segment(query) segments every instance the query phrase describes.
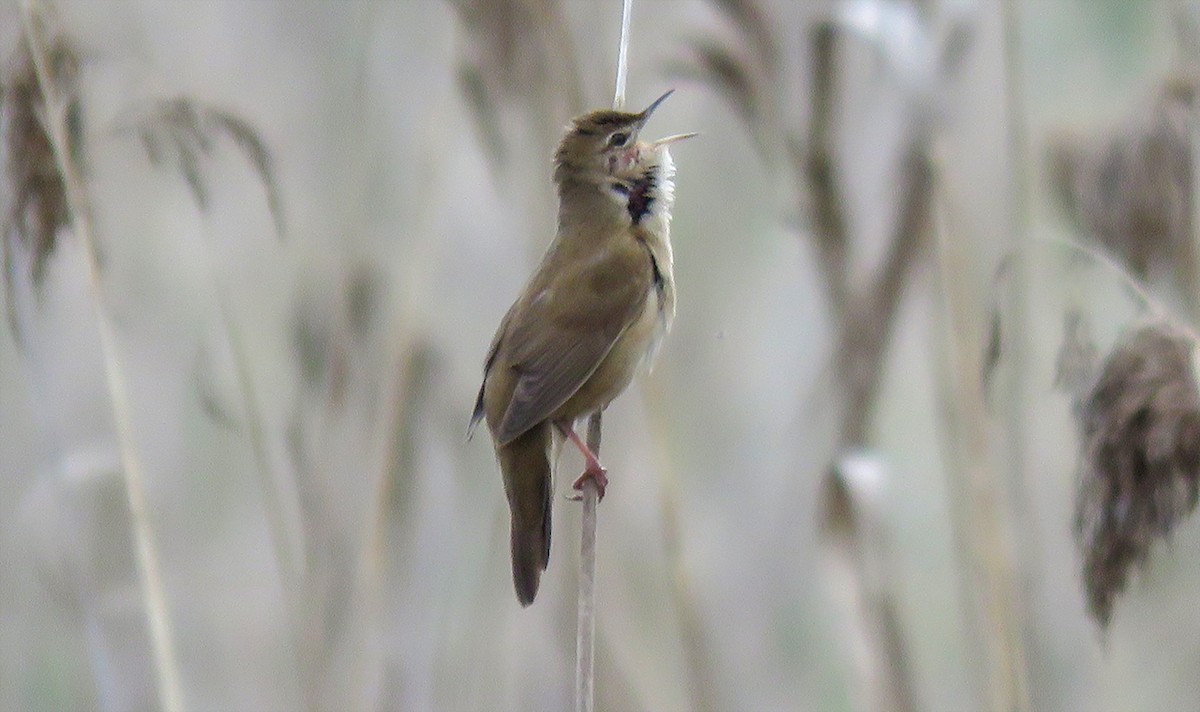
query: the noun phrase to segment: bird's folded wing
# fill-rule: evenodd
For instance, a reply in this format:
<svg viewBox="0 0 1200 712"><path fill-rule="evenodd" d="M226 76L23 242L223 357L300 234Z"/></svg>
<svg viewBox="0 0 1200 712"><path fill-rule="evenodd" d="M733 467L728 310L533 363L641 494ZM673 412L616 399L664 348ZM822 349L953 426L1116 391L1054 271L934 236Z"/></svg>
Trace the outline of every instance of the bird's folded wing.
<svg viewBox="0 0 1200 712"><path fill-rule="evenodd" d="M519 374L517 386L496 435L498 443L509 442L551 415L566 402L592 375L618 339L643 310L653 283L652 263L644 249L616 251L579 269L560 274L528 303L527 307L514 315L508 338L509 361Z"/></svg>
<svg viewBox="0 0 1200 712"><path fill-rule="evenodd" d="M485 417L485 392L487 375L493 366L503 335L507 332L509 324L519 304L515 302L504 316L489 346L484 366L484 379L479 389L471 418L468 425L467 434L467 440L471 438L476 427Z"/></svg>

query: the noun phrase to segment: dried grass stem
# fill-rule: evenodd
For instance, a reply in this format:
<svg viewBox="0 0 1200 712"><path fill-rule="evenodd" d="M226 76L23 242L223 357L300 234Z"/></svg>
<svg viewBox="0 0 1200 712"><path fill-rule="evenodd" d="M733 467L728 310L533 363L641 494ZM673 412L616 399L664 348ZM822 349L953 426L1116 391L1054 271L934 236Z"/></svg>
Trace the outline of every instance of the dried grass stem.
<svg viewBox="0 0 1200 712"><path fill-rule="evenodd" d="M167 712L182 712L185 708L166 596L147 506L142 467L136 448L128 390L118 351L115 329L103 297L102 276L86 192L80 170L71 153L67 121L68 98L61 93L51 74L44 16L35 0L25 0L22 5L24 32L43 97L44 121L64 187L74 235L82 244L87 257L89 286L97 322L109 396L120 453L137 557L139 580L149 628L160 706Z"/></svg>

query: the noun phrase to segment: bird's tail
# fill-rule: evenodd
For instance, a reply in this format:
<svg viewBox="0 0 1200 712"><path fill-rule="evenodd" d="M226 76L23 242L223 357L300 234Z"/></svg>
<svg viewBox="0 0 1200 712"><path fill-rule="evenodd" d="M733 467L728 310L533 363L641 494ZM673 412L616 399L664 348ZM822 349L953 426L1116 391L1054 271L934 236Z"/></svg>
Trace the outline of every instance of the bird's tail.
<svg viewBox="0 0 1200 712"><path fill-rule="evenodd" d="M511 511L511 553L514 584L518 599L524 607L532 603L538 590L541 573L547 567L550 549L552 476L549 455L552 426L545 421L498 449L498 454Z"/></svg>

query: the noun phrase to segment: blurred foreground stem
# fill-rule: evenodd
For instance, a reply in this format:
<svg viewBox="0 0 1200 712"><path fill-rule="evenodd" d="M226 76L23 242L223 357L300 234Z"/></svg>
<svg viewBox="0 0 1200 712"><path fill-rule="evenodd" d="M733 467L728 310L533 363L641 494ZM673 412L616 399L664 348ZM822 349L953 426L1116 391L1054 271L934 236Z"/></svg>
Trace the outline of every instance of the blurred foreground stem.
<svg viewBox="0 0 1200 712"><path fill-rule="evenodd" d="M941 371L941 389L946 412L947 450L951 517L960 563L964 570L970 639L984 671L983 709L992 712L1014 712L1030 710L1026 653L1018 603L1018 582L1009 504L991 460L991 439L983 391L983 319L972 312L971 281L966 241L952 238L944 217L944 193L938 184L941 175L934 164L935 206L933 225L936 264L942 301L944 352Z"/></svg>
<svg viewBox="0 0 1200 712"><path fill-rule="evenodd" d="M95 312L106 376L106 383L112 410L133 531L140 585L150 634L160 707L166 712L181 712L185 709L177 661L157 552L152 535L144 489L143 470L136 450L127 383L120 364L114 325L103 298L101 272L88 201L79 166L73 160L67 125L67 101L52 78L49 66L48 44L42 10L37 0L26 0L21 4L24 32L43 99L43 120L65 191L73 233L83 246L87 261L90 294Z"/></svg>
<svg viewBox="0 0 1200 712"><path fill-rule="evenodd" d="M206 266L215 293L222 326L229 344L238 390L242 394L247 432L263 494L264 510L271 542L281 573L282 587L288 608L294 611L306 577L306 553L305 534L301 520L301 508L296 483L271 462L264 425L266 416L258 400L246 347L235 320L227 291L219 279L215 265L210 261Z"/></svg>
<svg viewBox="0 0 1200 712"><path fill-rule="evenodd" d="M1008 157L1007 216L1007 238L1010 248L1003 268L1008 285L997 296L1001 326L1007 327L993 336L1007 366L998 383L1007 402L1003 407L1005 426L1003 441L1006 464L1004 473L1012 501L1008 509L1011 535L1008 542L1022 555L1013 561L1014 595L1024 594L1027 600L1035 599L1038 544L1042 538L1036 526L1029 497L1031 490L1026 459L1028 449L1025 429L1028 419L1027 387L1030 346L1028 342L1030 286L1033 282L1030 265L1030 189L1032 172L1028 155L1028 130L1025 119L1019 3L1015 0L1000 0L1003 26L1005 124ZM1028 670L1029 655L1037 652L1032 626L1034 622L1020 600L1014 600L1013 614L1020 616L1020 632L1026 649L1023 670ZM1027 680L1024 704L1029 705Z"/></svg>

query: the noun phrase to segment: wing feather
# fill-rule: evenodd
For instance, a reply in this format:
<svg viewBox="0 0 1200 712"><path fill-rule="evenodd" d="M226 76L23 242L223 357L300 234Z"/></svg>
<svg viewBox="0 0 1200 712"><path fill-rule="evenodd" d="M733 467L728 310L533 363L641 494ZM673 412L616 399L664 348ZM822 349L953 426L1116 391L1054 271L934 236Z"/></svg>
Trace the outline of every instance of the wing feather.
<svg viewBox="0 0 1200 712"><path fill-rule="evenodd" d="M644 248L634 243L629 250L612 250L601 258L584 263L581 269L563 275L535 296L524 309L513 317L509 363L519 374L514 393L495 436L499 443L509 442L554 413L588 380L623 333L640 316L653 285L653 266Z"/></svg>
<svg viewBox="0 0 1200 712"><path fill-rule="evenodd" d="M488 375L494 365L501 343L503 335L507 332L509 323L517 307L515 302L505 314L489 346L483 369L483 379L478 392L471 418L468 425L467 434L467 439L470 440L477 425L485 416L485 391Z"/></svg>

